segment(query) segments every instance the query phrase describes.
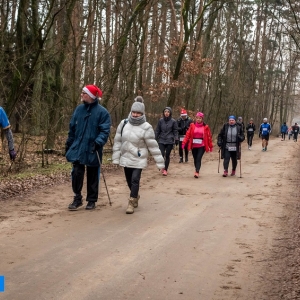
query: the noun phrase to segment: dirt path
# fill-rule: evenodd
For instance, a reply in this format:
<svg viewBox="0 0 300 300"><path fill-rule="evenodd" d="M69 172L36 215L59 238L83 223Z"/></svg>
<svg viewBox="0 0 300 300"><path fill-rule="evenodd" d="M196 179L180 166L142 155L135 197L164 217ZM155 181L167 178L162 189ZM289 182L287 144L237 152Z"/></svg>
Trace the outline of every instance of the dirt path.
<svg viewBox="0 0 300 300"><path fill-rule="evenodd" d="M38 192L30 197L2 202L0 214L0 273L6 276L6 291L0 294L0 299L129 299L133 300L148 299L192 299L282 299L279 294L272 293L273 277L270 261L273 256L274 242L280 238L290 199L295 190L295 171L299 172L299 166L291 158L299 153L299 145L290 141L282 142L278 139L273 139L266 153L261 152L260 141L256 140L252 151L247 150L245 142L243 146L242 176L224 178L217 173L218 153L205 154L200 179L193 179L193 163L177 164L178 155L170 165L169 176L163 177L152 164L142 174L142 181L140 206L133 215L125 215L128 192L121 169L105 174L113 204L111 208L108 204L103 182L96 211L87 211L82 208L75 212L69 212L66 208L72 197L70 183Z"/></svg>

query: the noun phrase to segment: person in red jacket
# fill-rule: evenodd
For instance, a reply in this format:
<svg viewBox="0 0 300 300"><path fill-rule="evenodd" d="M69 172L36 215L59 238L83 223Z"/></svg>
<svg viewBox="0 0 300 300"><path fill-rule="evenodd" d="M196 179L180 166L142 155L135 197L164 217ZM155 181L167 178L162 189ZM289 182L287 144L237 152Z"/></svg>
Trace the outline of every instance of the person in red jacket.
<svg viewBox="0 0 300 300"><path fill-rule="evenodd" d="M203 122L204 116L203 112L197 112L194 123L191 123L189 128L182 143L182 148L183 150L186 144L188 145L188 150L192 150L192 154L194 159L194 163L195 169L194 177L197 178L199 177L199 172L201 167L201 163L204 152L212 152L213 150L212 137L210 129L208 125Z"/></svg>

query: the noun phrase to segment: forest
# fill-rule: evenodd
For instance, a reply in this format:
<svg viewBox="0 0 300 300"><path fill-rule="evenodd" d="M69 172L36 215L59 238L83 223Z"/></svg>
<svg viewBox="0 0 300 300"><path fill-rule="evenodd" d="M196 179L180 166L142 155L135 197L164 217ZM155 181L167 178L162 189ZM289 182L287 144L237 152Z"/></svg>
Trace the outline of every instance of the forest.
<svg viewBox="0 0 300 300"><path fill-rule="evenodd" d="M0 70L1 93L0 104L7 112L14 132L20 136L19 144L25 149L27 140L42 140L42 149L63 149L73 109L80 103L80 91L85 84L96 84L104 92L100 103L110 111L113 128L127 116L134 98L141 94L145 101L147 120L155 127L164 107L169 105L173 110L173 117L177 119L183 106L192 117L198 110L204 112L206 121L215 135L230 114L242 116L246 122L251 117L258 124L266 116L277 131L282 122L291 122L299 105L300 3L295 0L137 0L126 1L92 0L88 1L70 0L2 0L0 20L1 27Z"/></svg>

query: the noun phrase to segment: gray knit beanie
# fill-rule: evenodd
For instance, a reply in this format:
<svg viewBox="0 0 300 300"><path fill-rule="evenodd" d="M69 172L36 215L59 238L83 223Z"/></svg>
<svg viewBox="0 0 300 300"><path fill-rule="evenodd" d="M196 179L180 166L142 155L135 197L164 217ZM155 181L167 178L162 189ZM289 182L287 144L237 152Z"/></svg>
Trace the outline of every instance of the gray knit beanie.
<svg viewBox="0 0 300 300"><path fill-rule="evenodd" d="M134 102L131 108L131 113L132 111L137 112L139 112L143 114L144 116L145 112L145 108L144 101L143 97L139 96L137 96L134 100Z"/></svg>

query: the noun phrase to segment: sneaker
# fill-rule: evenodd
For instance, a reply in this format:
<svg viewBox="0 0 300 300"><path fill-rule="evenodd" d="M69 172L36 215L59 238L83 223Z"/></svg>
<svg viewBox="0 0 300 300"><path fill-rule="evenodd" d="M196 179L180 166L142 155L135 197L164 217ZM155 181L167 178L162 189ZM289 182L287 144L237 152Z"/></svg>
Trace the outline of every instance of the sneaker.
<svg viewBox="0 0 300 300"><path fill-rule="evenodd" d="M184 158L180 157L179 163L183 163L183 159Z"/></svg>
<svg viewBox="0 0 300 300"><path fill-rule="evenodd" d="M226 170L224 170L223 177L227 177L228 175L228 171Z"/></svg>
<svg viewBox="0 0 300 300"><path fill-rule="evenodd" d="M199 172L195 172L194 174L194 178L199 178Z"/></svg>
<svg viewBox="0 0 300 300"><path fill-rule="evenodd" d="M232 171L230 175L231 176L235 176L235 172L237 171L233 170Z"/></svg>
<svg viewBox="0 0 300 300"><path fill-rule="evenodd" d="M95 202L93 201L88 201L88 204L86 206L86 210L90 210L95 209Z"/></svg>
<svg viewBox="0 0 300 300"><path fill-rule="evenodd" d="M162 170L164 171L162 172L163 176L167 176L167 171L166 170Z"/></svg>
<svg viewBox="0 0 300 300"><path fill-rule="evenodd" d="M78 200L74 200L73 202L69 204L68 209L71 210L77 210L77 208L83 205L82 201Z"/></svg>
<svg viewBox="0 0 300 300"><path fill-rule="evenodd" d="M262 148L262 151L265 151L265 148Z"/></svg>

